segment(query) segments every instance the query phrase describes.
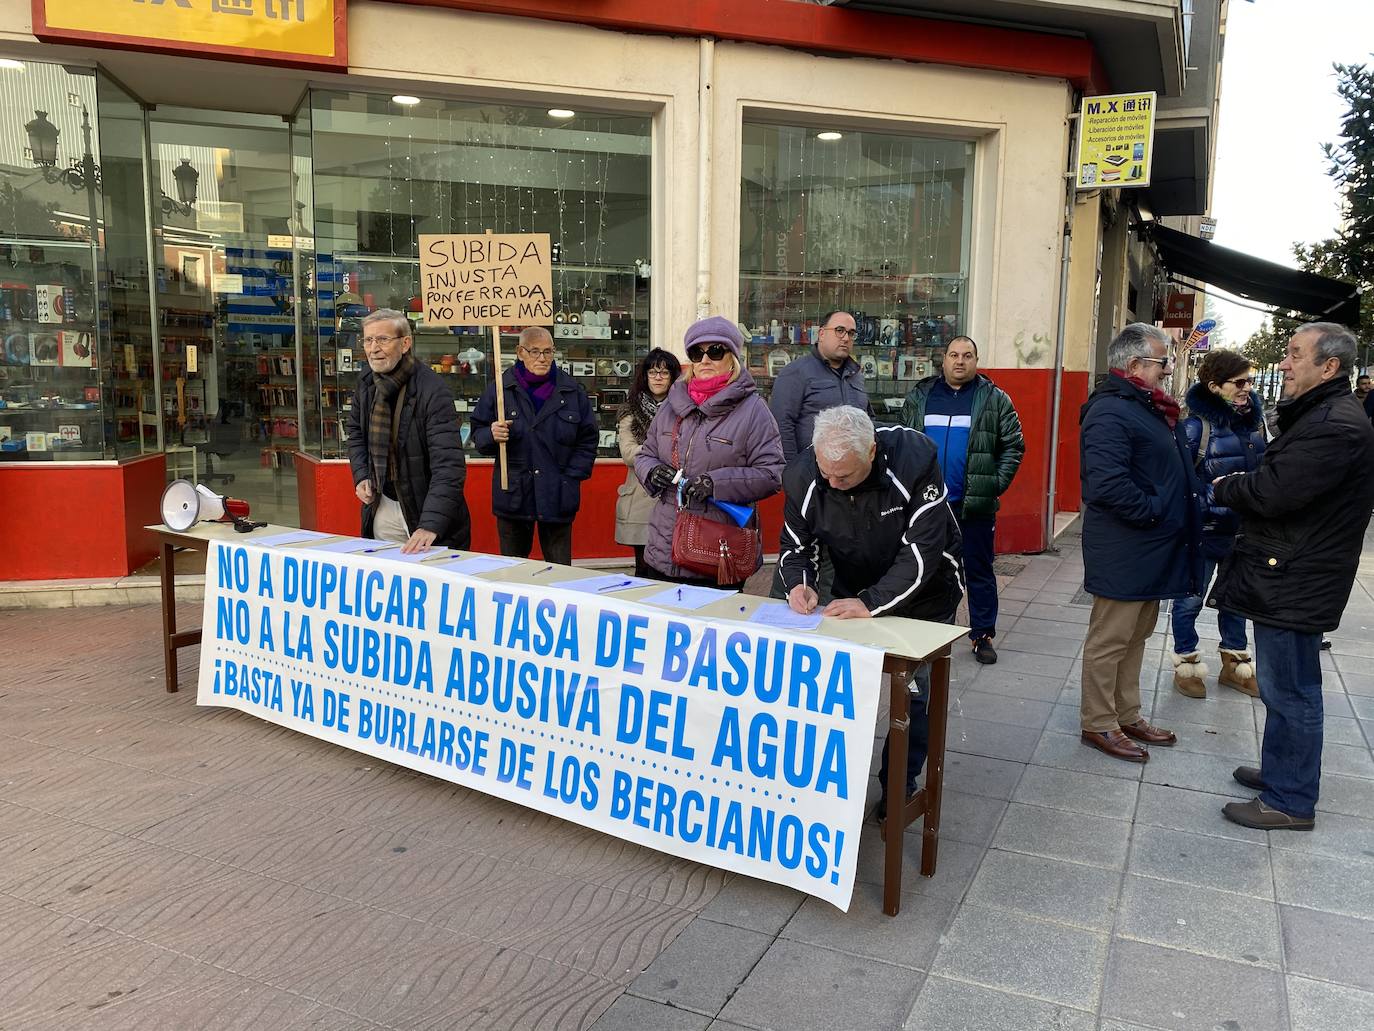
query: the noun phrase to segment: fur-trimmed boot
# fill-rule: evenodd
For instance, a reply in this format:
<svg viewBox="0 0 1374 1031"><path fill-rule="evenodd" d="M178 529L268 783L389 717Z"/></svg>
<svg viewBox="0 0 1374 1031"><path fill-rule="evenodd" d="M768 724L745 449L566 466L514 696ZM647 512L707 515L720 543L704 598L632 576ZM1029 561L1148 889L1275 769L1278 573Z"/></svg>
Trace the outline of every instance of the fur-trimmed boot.
<svg viewBox="0 0 1374 1031"><path fill-rule="evenodd" d="M1259 697L1259 686L1256 678L1253 660L1247 651L1237 650L1219 649L1222 667L1218 677L1219 684L1225 685L1251 697Z"/></svg>
<svg viewBox="0 0 1374 1031"><path fill-rule="evenodd" d="M1173 662L1175 671L1174 686L1179 693L1189 698L1206 698L1206 688L1204 680L1208 671L1197 651L1187 654L1174 653Z"/></svg>

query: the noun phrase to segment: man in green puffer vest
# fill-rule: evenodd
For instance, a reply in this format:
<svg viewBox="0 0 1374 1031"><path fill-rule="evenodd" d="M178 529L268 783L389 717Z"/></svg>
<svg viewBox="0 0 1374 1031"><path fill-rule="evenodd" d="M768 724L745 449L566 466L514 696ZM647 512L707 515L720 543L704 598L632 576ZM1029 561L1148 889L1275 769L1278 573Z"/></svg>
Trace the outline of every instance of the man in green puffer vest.
<svg viewBox="0 0 1374 1031"><path fill-rule="evenodd" d="M935 442L948 493L948 501L962 530L972 650L979 663L994 664L998 659L992 640L996 633L997 585L993 568L995 517L1003 493L1009 488L1025 453L1020 420L1009 396L978 371L978 347L972 339L962 335L949 342L940 374L921 380L907 396L902 411L902 424L925 433Z"/></svg>

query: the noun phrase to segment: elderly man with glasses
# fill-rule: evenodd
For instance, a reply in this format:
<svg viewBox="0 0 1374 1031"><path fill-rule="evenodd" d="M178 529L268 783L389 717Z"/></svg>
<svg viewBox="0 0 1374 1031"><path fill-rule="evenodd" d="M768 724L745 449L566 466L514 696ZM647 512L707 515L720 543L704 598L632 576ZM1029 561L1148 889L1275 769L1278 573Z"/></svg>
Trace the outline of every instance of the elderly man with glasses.
<svg viewBox="0 0 1374 1031"><path fill-rule="evenodd" d="M787 364L774 380L768 404L778 426L785 461L790 463L797 455L810 447L814 422L819 413L838 406L851 406L870 413L870 404L861 368L851 355L857 334L856 319L846 310L833 310L822 315L816 341L810 351ZM821 551L817 587L823 601L829 601L833 569L828 553ZM776 571L771 591L773 598L785 597L780 565Z"/></svg>
<svg viewBox="0 0 1374 1031"><path fill-rule="evenodd" d="M1321 776L1324 722L1320 653L1323 633L1337 630L1352 591L1374 502L1374 432L1349 387L1359 345L1346 328L1328 322L1301 326L1291 337L1282 363L1283 396L1278 406L1279 433L1254 470L1220 477L1211 483L1215 501L1240 515L1237 545L1224 561L1208 604L1253 620L1260 695L1266 710L1260 766L1236 768L1233 779L1259 793L1253 800L1224 805L1225 818L1251 829L1308 831L1314 828ZM1358 654L1367 636L1353 633L1350 654ZM1342 670L1357 660L1338 657Z"/></svg>
<svg viewBox="0 0 1374 1031"><path fill-rule="evenodd" d="M402 543L403 553L423 551L434 545L465 549L470 545L470 518L464 495L466 467L452 393L439 375L413 357L410 322L402 312L379 308L362 321L362 338L368 367L362 370L347 421L347 447L357 496L362 505L362 528L365 537Z"/></svg>
<svg viewBox="0 0 1374 1031"><path fill-rule="evenodd" d="M1083 517L1084 588L1094 599L1083 655L1081 687L1081 741L1116 759L1144 763L1150 758L1146 745L1171 746L1177 741L1175 734L1151 725L1141 714L1140 684L1145 644L1156 627L1160 600L1199 594L1202 576L1200 493L1177 401L1161 387L1172 366L1169 334L1146 323L1126 325L1108 347L1109 373L1082 408L1080 446Z"/></svg>
<svg viewBox="0 0 1374 1031"><path fill-rule="evenodd" d="M506 420L497 421L495 382L489 383L470 418L474 445L481 455L498 456L499 444L506 443L507 487L503 488L500 461L493 466L492 503L502 555L528 558L537 528L542 556L549 562L572 564L572 525L580 507L580 484L592 474L599 440L599 428L584 388L556 364L553 337L543 327L527 327L520 333L516 363L502 375Z"/></svg>

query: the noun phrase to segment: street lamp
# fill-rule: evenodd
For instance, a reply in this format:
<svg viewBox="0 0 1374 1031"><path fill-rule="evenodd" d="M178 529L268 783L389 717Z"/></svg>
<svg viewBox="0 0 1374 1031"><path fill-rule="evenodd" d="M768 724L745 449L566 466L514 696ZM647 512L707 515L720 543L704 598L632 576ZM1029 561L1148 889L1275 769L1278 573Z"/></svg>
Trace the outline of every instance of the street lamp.
<svg viewBox="0 0 1374 1031"><path fill-rule="evenodd" d="M165 214L178 213L186 217L191 214L197 199L199 173L192 165L189 158L182 157L177 167L173 169L172 175L175 181L178 198L175 202L163 192L161 200L162 207Z"/></svg>
<svg viewBox="0 0 1374 1031"><path fill-rule="evenodd" d="M51 184L63 183L75 193L92 187L97 191L102 189L100 168L95 162L91 149L91 126L88 110L82 105L82 126L84 153L80 163L64 169L57 168L57 150L60 131L48 118L46 110L35 110L35 118L24 124L34 164L41 168L44 180Z"/></svg>
<svg viewBox="0 0 1374 1031"><path fill-rule="evenodd" d="M55 166L57 146L60 130L48 120L46 111L35 110L35 118L25 125L33 161L37 165L47 168Z"/></svg>
<svg viewBox="0 0 1374 1031"><path fill-rule="evenodd" d="M92 153L92 129L88 109L82 104L82 131L84 152L79 164L63 169L57 168L57 147L60 131L48 118L46 111L35 109L35 118L24 125L33 161L42 171L43 179L50 184L64 183L73 193L86 192L92 242L98 241L98 209L96 194L103 191L101 170Z"/></svg>

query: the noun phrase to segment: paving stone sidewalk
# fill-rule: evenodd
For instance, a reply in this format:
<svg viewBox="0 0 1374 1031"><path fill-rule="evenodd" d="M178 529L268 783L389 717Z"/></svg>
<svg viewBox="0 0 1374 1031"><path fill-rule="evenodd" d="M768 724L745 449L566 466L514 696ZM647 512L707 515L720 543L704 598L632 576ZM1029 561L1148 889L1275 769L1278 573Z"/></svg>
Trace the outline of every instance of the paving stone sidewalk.
<svg viewBox="0 0 1374 1031"><path fill-rule="evenodd" d="M195 707L193 692L164 693L156 607L0 612L5 652L0 688L0 1029L591 1028L595 1031L881 1031L1341 1030L1374 1028L1374 543L1324 668L1327 705L1325 767L1317 831L1267 837L1224 822L1220 805L1246 793L1229 778L1235 764L1256 762L1264 707L1226 689L1192 701L1172 691L1167 634L1151 638L1144 677L1146 711L1181 737L1144 767L1115 762L1078 742L1078 665L1086 619L1076 538L1067 537L1059 554L1031 557L1003 589L998 665L979 668L962 648L955 661L939 874L917 875L919 834L909 833L902 914L893 920L880 914L881 848L874 828L864 830L855 900L847 915L788 890L681 861L229 712ZM1204 648L1215 649L1215 617L1203 611ZM196 652L183 652L183 683L193 683Z"/></svg>

